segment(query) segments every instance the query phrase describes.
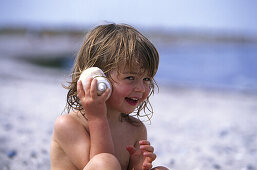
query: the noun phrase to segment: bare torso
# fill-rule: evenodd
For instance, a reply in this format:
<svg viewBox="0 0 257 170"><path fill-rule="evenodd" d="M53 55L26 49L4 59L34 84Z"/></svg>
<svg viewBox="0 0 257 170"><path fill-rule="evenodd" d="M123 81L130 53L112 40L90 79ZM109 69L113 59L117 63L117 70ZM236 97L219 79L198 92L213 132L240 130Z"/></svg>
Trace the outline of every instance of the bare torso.
<svg viewBox="0 0 257 170"><path fill-rule="evenodd" d="M142 124L139 126L132 125L132 124L126 121L120 121L120 122L115 124L115 125L110 124L110 127L114 145L115 151L115 155L119 161L122 168L122 170L127 170L129 162L129 154L127 150L126 151L126 146L131 145L135 146L136 142L138 141L140 137L140 133L145 129L140 126L144 126ZM51 147L51 169L54 170L60 170L58 169L67 170L76 170L78 169L72 162L69 156L65 153L63 149L55 139L55 134L54 132ZM81 114L77 112L73 112L68 115L62 115L65 116L69 116L69 118L71 118L75 119L80 126L83 126L84 132L84 136L86 133L88 137L89 135L89 131L86 119L85 119L78 114ZM90 143L85 141L85 145L90 145Z"/></svg>

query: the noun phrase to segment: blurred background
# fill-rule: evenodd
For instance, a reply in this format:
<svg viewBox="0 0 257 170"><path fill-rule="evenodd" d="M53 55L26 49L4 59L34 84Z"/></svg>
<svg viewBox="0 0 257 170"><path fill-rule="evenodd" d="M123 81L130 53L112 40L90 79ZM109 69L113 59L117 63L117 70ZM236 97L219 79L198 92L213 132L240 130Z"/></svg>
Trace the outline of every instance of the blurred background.
<svg viewBox="0 0 257 170"><path fill-rule="evenodd" d="M16 47L12 48L13 53L18 52L22 55L29 52L29 47L32 49L30 53L49 53L48 58L58 55L73 57L77 48L79 48L81 36L96 25L110 22L121 23L127 23L137 28L156 44L161 56L160 63L160 68L157 77L160 83L190 86L248 90L257 90L256 69L256 59L257 23L256 19L257 15L256 9L257 3L255 0L240 1L230 0L224 2L212 0L184 1L162 1L158 3L142 1L93 1L85 0L69 1L53 0L55 1L13 0L10 1L2 0L0 10L1 10L0 21L1 35L15 35L27 42L21 43L15 42ZM4 42L4 44L12 43L8 37L8 42ZM68 64L67 69L72 63L72 59ZM2 52L8 50L1 47ZM30 42L40 40L38 43ZM55 37L61 37L60 41ZM48 44L54 41L53 45Z"/></svg>
<svg viewBox="0 0 257 170"><path fill-rule="evenodd" d="M156 162L175 169L257 169L257 137L255 124L257 111L257 0L201 0L189 1L185 0L139 1L134 0L126 1L111 0L107 1L93 0L46 0L42 1L32 0L1 0L0 5L0 74L1 90L0 117L0 169L49 169L50 165L49 156L49 145L55 118L62 113L65 103L66 91L62 88L62 84L68 81L75 56L82 43L85 33L96 25L110 23L125 23L133 26L149 38L158 49L160 56L160 64L156 79L160 87L160 96L153 99L157 104L162 102L164 98L169 100L163 103L175 106L170 108L168 116L164 112L162 107L157 107L155 117L149 127L149 135L159 152L160 158ZM169 149L161 147L163 141L169 143ZM161 127L165 121L170 130L166 131ZM217 139L208 138L212 131ZM212 109L212 115L205 115ZM241 141L234 145L233 141ZM205 133L199 133L203 128ZM191 143L184 142L191 139ZM199 135L197 140L195 136ZM222 154L226 155L220 158Z"/></svg>

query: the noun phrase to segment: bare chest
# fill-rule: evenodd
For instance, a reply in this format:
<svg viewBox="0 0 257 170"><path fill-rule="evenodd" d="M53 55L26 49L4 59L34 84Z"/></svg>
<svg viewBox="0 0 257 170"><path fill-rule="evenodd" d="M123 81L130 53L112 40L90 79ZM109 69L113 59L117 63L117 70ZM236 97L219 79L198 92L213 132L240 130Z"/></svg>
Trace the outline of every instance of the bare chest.
<svg viewBox="0 0 257 170"><path fill-rule="evenodd" d="M116 132L116 130L112 130L112 134L115 151L115 155L119 161L121 165L122 169L123 170L127 170L127 168L129 164L129 160L130 156L127 150L126 149L127 146L130 145L134 146L136 141L136 135L132 132L134 131L128 130L124 130L124 131L120 129L121 131Z"/></svg>

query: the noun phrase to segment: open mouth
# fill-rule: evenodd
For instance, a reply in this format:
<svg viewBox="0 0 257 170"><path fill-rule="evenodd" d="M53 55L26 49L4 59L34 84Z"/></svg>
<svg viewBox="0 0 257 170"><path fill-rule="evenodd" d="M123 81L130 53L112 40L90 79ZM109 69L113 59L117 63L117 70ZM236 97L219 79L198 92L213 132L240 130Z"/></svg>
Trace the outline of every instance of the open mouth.
<svg viewBox="0 0 257 170"><path fill-rule="evenodd" d="M138 103L138 99L136 98L132 98L126 97L125 99L128 103L132 105L136 105Z"/></svg>

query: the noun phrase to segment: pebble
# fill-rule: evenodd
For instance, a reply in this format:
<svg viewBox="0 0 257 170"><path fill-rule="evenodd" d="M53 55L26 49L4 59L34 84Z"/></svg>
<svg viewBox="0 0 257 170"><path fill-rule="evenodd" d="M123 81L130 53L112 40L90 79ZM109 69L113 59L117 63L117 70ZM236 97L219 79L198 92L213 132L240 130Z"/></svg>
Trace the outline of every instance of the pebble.
<svg viewBox="0 0 257 170"><path fill-rule="evenodd" d="M26 160L22 162L23 164L23 165L27 166L28 164L28 162Z"/></svg>
<svg viewBox="0 0 257 170"><path fill-rule="evenodd" d="M256 170L255 167L250 164L248 165L247 166L247 170Z"/></svg>
<svg viewBox="0 0 257 170"><path fill-rule="evenodd" d="M226 130L222 130L221 132L220 130L219 136L221 137L225 137L230 133Z"/></svg>
<svg viewBox="0 0 257 170"><path fill-rule="evenodd" d="M41 152L41 153L45 155L49 153L48 152L46 149L42 149Z"/></svg>
<svg viewBox="0 0 257 170"><path fill-rule="evenodd" d="M37 153L34 151L32 151L30 156L33 158L37 158Z"/></svg>
<svg viewBox="0 0 257 170"><path fill-rule="evenodd" d="M175 160L173 159L172 158L169 162L169 164L173 166L175 164Z"/></svg>
<svg viewBox="0 0 257 170"><path fill-rule="evenodd" d="M11 130L13 127L10 123L8 123L4 125L4 129L7 131Z"/></svg>
<svg viewBox="0 0 257 170"><path fill-rule="evenodd" d="M7 142L7 138L5 137L0 137L0 143L2 144Z"/></svg>
<svg viewBox="0 0 257 170"><path fill-rule="evenodd" d="M213 164L213 167L216 169L221 169L221 166L218 164Z"/></svg>
<svg viewBox="0 0 257 170"><path fill-rule="evenodd" d="M15 150L11 150L7 152L7 156L12 159L13 158L17 155L17 151Z"/></svg>

